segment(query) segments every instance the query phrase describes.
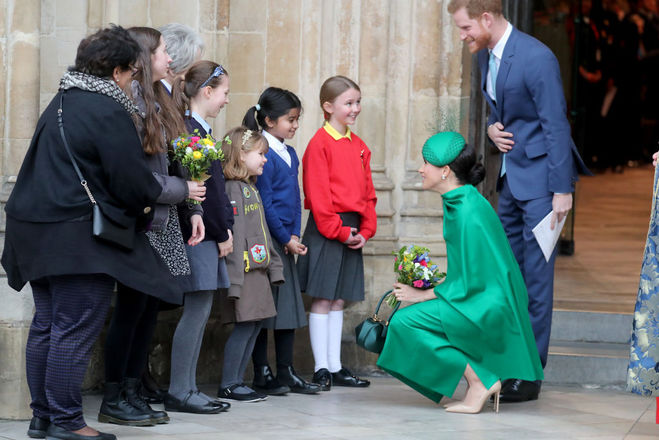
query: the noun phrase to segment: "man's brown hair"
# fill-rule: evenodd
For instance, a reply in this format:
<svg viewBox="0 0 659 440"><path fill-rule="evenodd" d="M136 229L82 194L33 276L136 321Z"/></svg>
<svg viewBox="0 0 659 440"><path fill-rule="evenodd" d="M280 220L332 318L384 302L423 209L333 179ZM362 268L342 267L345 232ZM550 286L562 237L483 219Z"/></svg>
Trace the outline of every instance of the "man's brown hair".
<svg viewBox="0 0 659 440"><path fill-rule="evenodd" d="M465 8L469 18L473 19L487 12L491 13L493 15L502 15L502 4L501 0L451 0L448 5L448 13L453 14L463 7Z"/></svg>

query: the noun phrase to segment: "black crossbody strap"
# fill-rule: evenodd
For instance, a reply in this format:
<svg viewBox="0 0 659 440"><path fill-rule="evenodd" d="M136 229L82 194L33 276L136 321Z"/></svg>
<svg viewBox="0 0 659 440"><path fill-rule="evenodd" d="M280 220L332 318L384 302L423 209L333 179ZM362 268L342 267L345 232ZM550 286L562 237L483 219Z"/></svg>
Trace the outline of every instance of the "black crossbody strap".
<svg viewBox="0 0 659 440"><path fill-rule="evenodd" d="M63 119L62 115L63 111L63 103L64 91L60 95L60 100L57 118L57 121L61 137L63 141L65 149L71 161L82 186L85 190L92 204L95 206L96 202L90 190L86 180L85 180L71 151L64 132L63 123Z"/></svg>

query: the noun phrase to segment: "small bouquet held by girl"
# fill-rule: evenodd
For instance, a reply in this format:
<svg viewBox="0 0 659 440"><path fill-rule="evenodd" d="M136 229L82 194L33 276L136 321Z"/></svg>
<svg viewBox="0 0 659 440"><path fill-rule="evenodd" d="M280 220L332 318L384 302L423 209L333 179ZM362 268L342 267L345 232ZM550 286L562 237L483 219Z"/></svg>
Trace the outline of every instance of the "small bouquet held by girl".
<svg viewBox="0 0 659 440"><path fill-rule="evenodd" d="M206 180L210 177L207 173L211 166L212 162L217 160L224 161L224 155L222 149L216 146L215 140L208 134L204 137L200 136L197 129L191 134L184 134L172 140L173 160L179 162L183 168L187 171L190 179L201 182ZM189 199L188 201L195 204L200 204L201 202ZM225 142L232 143L228 138Z"/></svg>
<svg viewBox="0 0 659 440"><path fill-rule="evenodd" d="M438 284L447 274L443 272L439 272L438 266L431 261L428 248L413 245L403 246L398 252L394 252L394 270L397 275L397 282L421 289L427 289L432 288ZM393 293L386 298L387 305L394 307L399 302Z"/></svg>

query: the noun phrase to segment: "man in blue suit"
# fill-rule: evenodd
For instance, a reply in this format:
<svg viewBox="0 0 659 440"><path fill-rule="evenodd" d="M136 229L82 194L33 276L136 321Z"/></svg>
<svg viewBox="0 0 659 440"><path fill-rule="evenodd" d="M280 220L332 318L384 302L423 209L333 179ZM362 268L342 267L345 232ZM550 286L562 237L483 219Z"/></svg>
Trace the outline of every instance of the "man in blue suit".
<svg viewBox="0 0 659 440"><path fill-rule="evenodd" d="M503 16L501 0L451 0L447 8L460 32L460 37L468 46L471 53L477 53L481 79L481 89L491 109L487 131L489 138L502 154L502 159L497 188L499 195L498 213L525 280L529 297L529 313L543 367L546 366L552 317L555 250L547 262L531 230L550 212L552 228L567 215L572 206L572 195L578 172L588 172L577 152L566 115L567 111L557 59L549 48L534 38L514 28ZM537 399L542 384L515 379L504 381L501 397L503 401L524 401Z"/></svg>

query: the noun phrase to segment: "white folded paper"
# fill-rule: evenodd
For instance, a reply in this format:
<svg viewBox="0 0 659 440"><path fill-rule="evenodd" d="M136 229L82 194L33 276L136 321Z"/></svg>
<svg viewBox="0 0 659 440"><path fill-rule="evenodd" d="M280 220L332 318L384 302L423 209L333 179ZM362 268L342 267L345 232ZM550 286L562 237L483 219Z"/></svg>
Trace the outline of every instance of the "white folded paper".
<svg viewBox="0 0 659 440"><path fill-rule="evenodd" d="M550 211L532 230L533 233L542 251L546 261L549 261L558 240L567 217L566 215L559 223L558 221L553 230L551 228L551 218L554 211Z"/></svg>

